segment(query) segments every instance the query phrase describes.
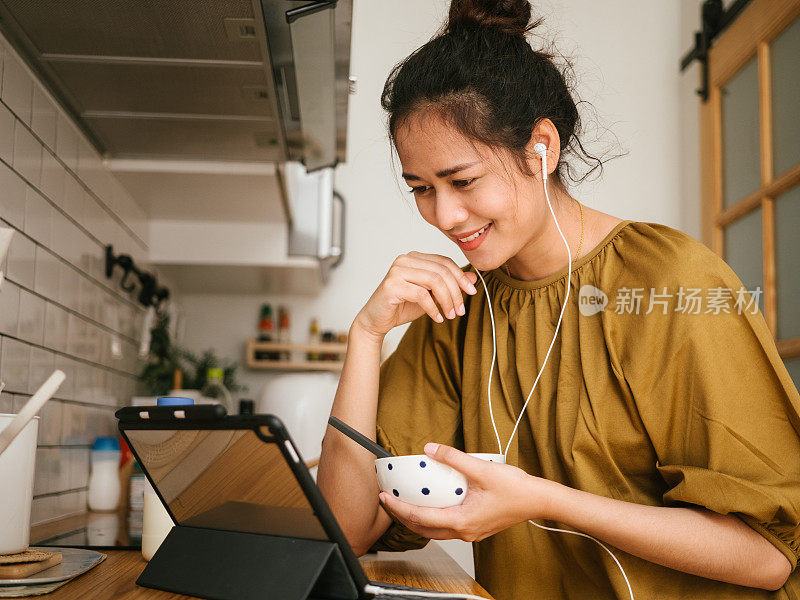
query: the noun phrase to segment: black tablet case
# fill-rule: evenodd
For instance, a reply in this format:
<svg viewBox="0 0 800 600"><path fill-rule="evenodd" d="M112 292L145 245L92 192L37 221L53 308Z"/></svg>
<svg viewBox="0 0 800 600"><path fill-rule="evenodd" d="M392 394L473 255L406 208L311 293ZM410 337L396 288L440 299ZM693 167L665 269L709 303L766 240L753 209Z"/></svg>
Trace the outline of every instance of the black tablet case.
<svg viewBox="0 0 800 600"><path fill-rule="evenodd" d="M304 600L310 598L345 600L357 600L359 593L344 563L338 546L333 542L196 528L178 525L173 528L136 582L140 586L216 600Z"/></svg>

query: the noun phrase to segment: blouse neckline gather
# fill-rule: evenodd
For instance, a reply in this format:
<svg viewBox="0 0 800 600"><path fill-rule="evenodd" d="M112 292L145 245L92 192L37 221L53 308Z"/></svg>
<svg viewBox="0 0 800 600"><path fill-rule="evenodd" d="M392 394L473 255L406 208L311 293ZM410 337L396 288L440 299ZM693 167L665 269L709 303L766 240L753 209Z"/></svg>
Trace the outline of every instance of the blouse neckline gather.
<svg viewBox="0 0 800 600"><path fill-rule="evenodd" d="M508 286L519 289L526 290L531 290L538 289L549 286L566 278L566 274L563 269L547 277L535 280L520 280L509 276L500 268L496 268L490 272L495 279ZM619 223L607 234L605 238L586 254L573 263L570 275L587 263L594 259L603 249L607 245L626 227L635 221L629 220L624 220Z"/></svg>

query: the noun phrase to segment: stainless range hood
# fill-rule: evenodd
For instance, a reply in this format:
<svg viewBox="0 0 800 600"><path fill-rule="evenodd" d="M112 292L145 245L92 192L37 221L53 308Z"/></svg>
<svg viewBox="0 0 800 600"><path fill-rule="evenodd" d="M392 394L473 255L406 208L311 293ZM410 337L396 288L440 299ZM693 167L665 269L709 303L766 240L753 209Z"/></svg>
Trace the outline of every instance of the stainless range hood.
<svg viewBox="0 0 800 600"><path fill-rule="evenodd" d="M0 0L0 27L105 158L264 162L301 161L311 170L344 161L347 108L352 0L333 2L301 2L289 0L210 0L188 3L178 0L132 2L119 0Z"/></svg>

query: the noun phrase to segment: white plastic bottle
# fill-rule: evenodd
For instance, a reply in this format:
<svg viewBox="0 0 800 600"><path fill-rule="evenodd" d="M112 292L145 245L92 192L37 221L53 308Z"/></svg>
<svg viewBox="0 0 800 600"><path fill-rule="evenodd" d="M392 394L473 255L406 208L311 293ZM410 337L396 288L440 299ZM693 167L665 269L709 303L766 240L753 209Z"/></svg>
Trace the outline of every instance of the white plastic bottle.
<svg viewBox="0 0 800 600"><path fill-rule="evenodd" d="M118 473L119 464L121 455L119 441L113 437L99 437L94 442L91 454L91 473L88 486L88 506L90 510L107 512L116 510L119 504L120 494L120 485Z"/></svg>

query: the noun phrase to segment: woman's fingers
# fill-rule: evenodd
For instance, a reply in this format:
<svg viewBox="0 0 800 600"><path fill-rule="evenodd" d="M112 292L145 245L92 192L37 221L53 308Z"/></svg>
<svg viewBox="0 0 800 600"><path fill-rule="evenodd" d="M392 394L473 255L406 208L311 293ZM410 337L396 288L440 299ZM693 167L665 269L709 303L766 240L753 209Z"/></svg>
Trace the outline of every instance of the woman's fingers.
<svg viewBox="0 0 800 600"><path fill-rule="evenodd" d="M465 315L463 294L462 290L469 292L474 288L469 279L451 259L436 255L413 252L405 255L403 264L409 267L428 271L438 274L445 283L449 289L452 302L452 309L448 308L444 312L447 317L452 319L459 315Z"/></svg>
<svg viewBox="0 0 800 600"><path fill-rule="evenodd" d="M413 251L396 258L389 273L388 282L392 284L393 294L398 300L415 303L436 322L443 322L444 317L451 319L465 315L464 293L473 294L478 293L473 284L477 279L477 275L471 272L465 272L450 258L434 254L426 254Z"/></svg>
<svg viewBox="0 0 800 600"><path fill-rule="evenodd" d="M462 293L458 282L449 269L438 263L431 261L420 259L421 263L423 269L434 273L434 280L437 281L436 276L444 283L448 290L452 308L445 309L445 316L452 319L459 315L464 315L465 311Z"/></svg>
<svg viewBox="0 0 800 600"><path fill-rule="evenodd" d="M451 273L461 289L470 294L475 294L477 291L474 286L474 282L478 279L477 275L470 271L465 272L450 258L442 255L412 252L408 256L415 256L427 261L436 263L448 269Z"/></svg>
<svg viewBox="0 0 800 600"><path fill-rule="evenodd" d="M450 318L455 318L457 305L445 276L434 270L412 267L401 267L401 272L406 280L423 288L430 290L430 294L442 309L442 314Z"/></svg>
<svg viewBox="0 0 800 600"><path fill-rule="evenodd" d="M417 303L433 320L439 323L443 322L444 320L429 290L419 285L406 281L399 283L395 291L395 295L401 300L405 302Z"/></svg>

